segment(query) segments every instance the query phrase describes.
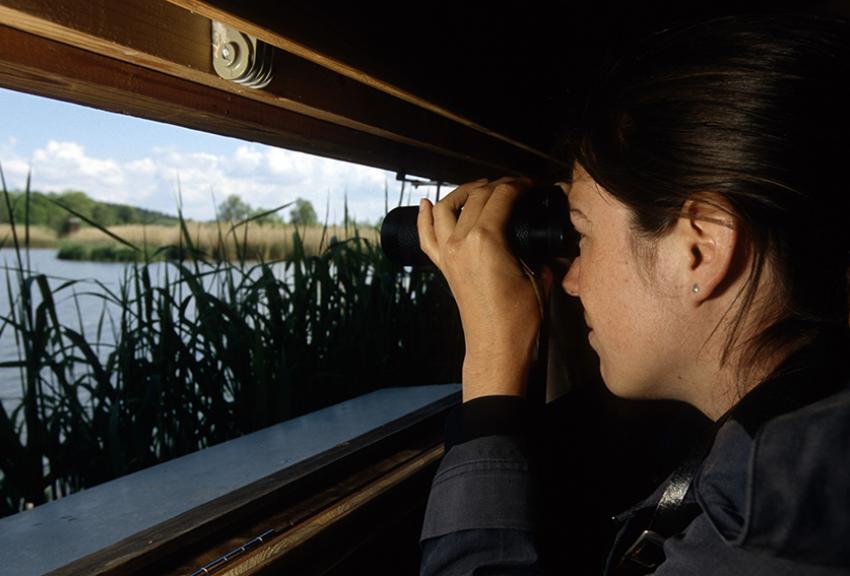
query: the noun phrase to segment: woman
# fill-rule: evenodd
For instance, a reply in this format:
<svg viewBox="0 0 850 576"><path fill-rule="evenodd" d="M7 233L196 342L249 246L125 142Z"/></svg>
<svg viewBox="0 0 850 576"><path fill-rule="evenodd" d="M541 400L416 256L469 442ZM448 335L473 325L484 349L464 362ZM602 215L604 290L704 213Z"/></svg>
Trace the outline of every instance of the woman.
<svg viewBox="0 0 850 576"><path fill-rule="evenodd" d="M580 235L580 255L572 261L561 287L580 299L605 385L619 397L681 399L718 423L712 447L630 514L606 566L608 574L850 574L850 391L846 367L848 309L847 268L850 239L850 187L843 168L850 156L848 24L802 15L754 15L721 18L657 35L606 73L581 114L582 124L568 136L576 160L570 183L561 183L569 200L571 220ZM422 574L522 574L547 572L536 534L546 503L536 502L535 465L525 426L518 422L541 317L535 289L507 247L503 231L516 199L532 185L525 177L465 183L435 205L423 199L418 224L421 247L446 277L458 305L464 329L463 410L472 425L450 444L433 484L422 533ZM545 294L553 287L553 273L544 267L537 280ZM636 547L628 524L639 521Z"/></svg>

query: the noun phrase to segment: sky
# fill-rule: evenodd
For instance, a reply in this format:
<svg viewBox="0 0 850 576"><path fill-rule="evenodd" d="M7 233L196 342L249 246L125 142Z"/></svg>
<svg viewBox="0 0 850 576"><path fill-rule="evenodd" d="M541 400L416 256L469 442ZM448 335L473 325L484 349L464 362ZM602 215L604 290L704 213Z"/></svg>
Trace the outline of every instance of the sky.
<svg viewBox="0 0 850 576"><path fill-rule="evenodd" d="M0 88L0 162L9 190L23 189L28 170L32 171L31 190L59 192L70 189L81 190L97 200L131 205L175 215L177 211L177 184L179 179L184 216L191 219L207 220L214 218L214 207L231 194L236 194L253 207L271 209L301 197L312 202L321 222L329 199L329 222L342 222L344 197L347 192L350 217L373 223L384 214L384 182L388 188L390 209L397 205L401 184L392 172L146 120L8 90ZM406 186L404 203L417 204L421 197L435 198L436 186Z"/></svg>

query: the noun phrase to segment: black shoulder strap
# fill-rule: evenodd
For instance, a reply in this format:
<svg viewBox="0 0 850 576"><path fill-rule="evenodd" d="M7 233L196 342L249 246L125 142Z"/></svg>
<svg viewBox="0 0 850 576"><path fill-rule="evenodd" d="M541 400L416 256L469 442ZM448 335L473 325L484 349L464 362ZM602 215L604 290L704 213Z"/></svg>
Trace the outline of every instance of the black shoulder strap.
<svg viewBox="0 0 850 576"><path fill-rule="evenodd" d="M715 434L726 421L733 418L752 434L767 420L802 407L829 395L845 384L844 376L847 370L844 352L850 337L847 326L842 325L830 331L825 330L813 341L791 354L774 371L772 375L748 393L714 424ZM695 501L686 502L685 497L711 446L699 446L671 477L648 521L646 516L633 518L625 528L625 533L618 538L618 544L607 574L614 576L627 576L648 574L664 561L663 544L666 539L682 531L702 511Z"/></svg>
<svg viewBox="0 0 850 576"><path fill-rule="evenodd" d="M652 573L664 560L663 544L666 539L682 531L700 512L699 506L695 502L687 503L685 499L694 477L703 460L703 454L701 450L698 457L692 457L685 461L671 476L648 522L633 527L630 534L622 536L632 542L626 549L609 573L612 576L634 576Z"/></svg>

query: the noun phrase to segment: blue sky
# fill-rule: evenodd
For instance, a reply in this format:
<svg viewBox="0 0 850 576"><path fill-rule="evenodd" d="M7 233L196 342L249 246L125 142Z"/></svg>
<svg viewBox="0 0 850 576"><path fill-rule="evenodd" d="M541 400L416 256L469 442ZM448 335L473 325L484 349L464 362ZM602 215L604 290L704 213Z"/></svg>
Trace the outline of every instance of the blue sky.
<svg viewBox="0 0 850 576"><path fill-rule="evenodd" d="M32 168L32 189L42 191L82 190L99 200L128 204L175 214L177 181L179 175L184 214L187 218L208 219L214 217L214 205L234 192L254 207L272 208L301 197L311 201L322 220L328 195L330 199L330 222L340 222L343 216L343 197L347 190L350 213L357 219L373 222L384 214L384 182L389 187L390 209L397 204L400 187L393 172L315 156L122 115L7 90L0 88L0 108L3 120L0 126L0 160L9 189L23 188L28 169ZM435 187L419 187L411 191L411 204L426 196L434 197Z"/></svg>

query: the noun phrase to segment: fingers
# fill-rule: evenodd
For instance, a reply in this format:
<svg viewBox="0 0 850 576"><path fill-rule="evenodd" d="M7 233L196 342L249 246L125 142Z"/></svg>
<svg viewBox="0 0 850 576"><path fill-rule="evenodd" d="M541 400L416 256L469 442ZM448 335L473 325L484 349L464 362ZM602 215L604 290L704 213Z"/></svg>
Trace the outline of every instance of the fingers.
<svg viewBox="0 0 850 576"><path fill-rule="evenodd" d="M437 205L441 204L446 208L456 213L462 208L467 198L470 191L476 188L486 185L488 182L488 178L482 178L477 180L463 184L455 189L440 200Z"/></svg>
<svg viewBox="0 0 850 576"><path fill-rule="evenodd" d="M458 218L456 225L452 231L451 236L457 239L464 238L474 226L476 224L485 205L488 201L490 194L486 187L479 187L469 192L468 197Z"/></svg>
<svg viewBox="0 0 850 576"><path fill-rule="evenodd" d="M469 218L469 214L465 216L461 210L467 202L469 196L472 191L486 185L488 179L479 179L479 180L461 185L446 196L434 206L433 214L435 233L437 240L440 245L444 244L454 232L458 222L459 215L463 217L465 220Z"/></svg>
<svg viewBox="0 0 850 576"><path fill-rule="evenodd" d="M448 206L452 211L453 217L457 212L457 203L463 201L462 210L457 218L447 222L444 231L440 223L441 215L434 216L440 226L437 236L441 243L450 236L458 240L462 239L483 219L484 226L493 229L504 229L516 199L524 189L531 186L532 182L529 178L504 177L492 182L484 180L471 183L455 191L458 195L452 196L454 192L445 198L451 200ZM494 207L489 205L495 201Z"/></svg>
<svg viewBox="0 0 850 576"><path fill-rule="evenodd" d="M482 179L464 184L454 190L435 205L426 199L421 200L417 223L421 250L440 268L440 248L451 238L458 240L462 239L477 225L484 225L489 228L503 231L506 225L517 199L525 189L531 187L532 181L528 178L504 177L492 182Z"/></svg>
<svg viewBox="0 0 850 576"><path fill-rule="evenodd" d="M417 227L420 244L420 248L432 261L436 265L440 268L439 255L439 250L434 229L433 208L429 200L423 198L420 202L419 210L417 218Z"/></svg>
<svg viewBox="0 0 850 576"><path fill-rule="evenodd" d="M503 233L517 200L525 189L531 186L532 181L528 178L523 177L518 179L510 179L504 182L497 181L486 203L482 209L478 219L491 225Z"/></svg>

